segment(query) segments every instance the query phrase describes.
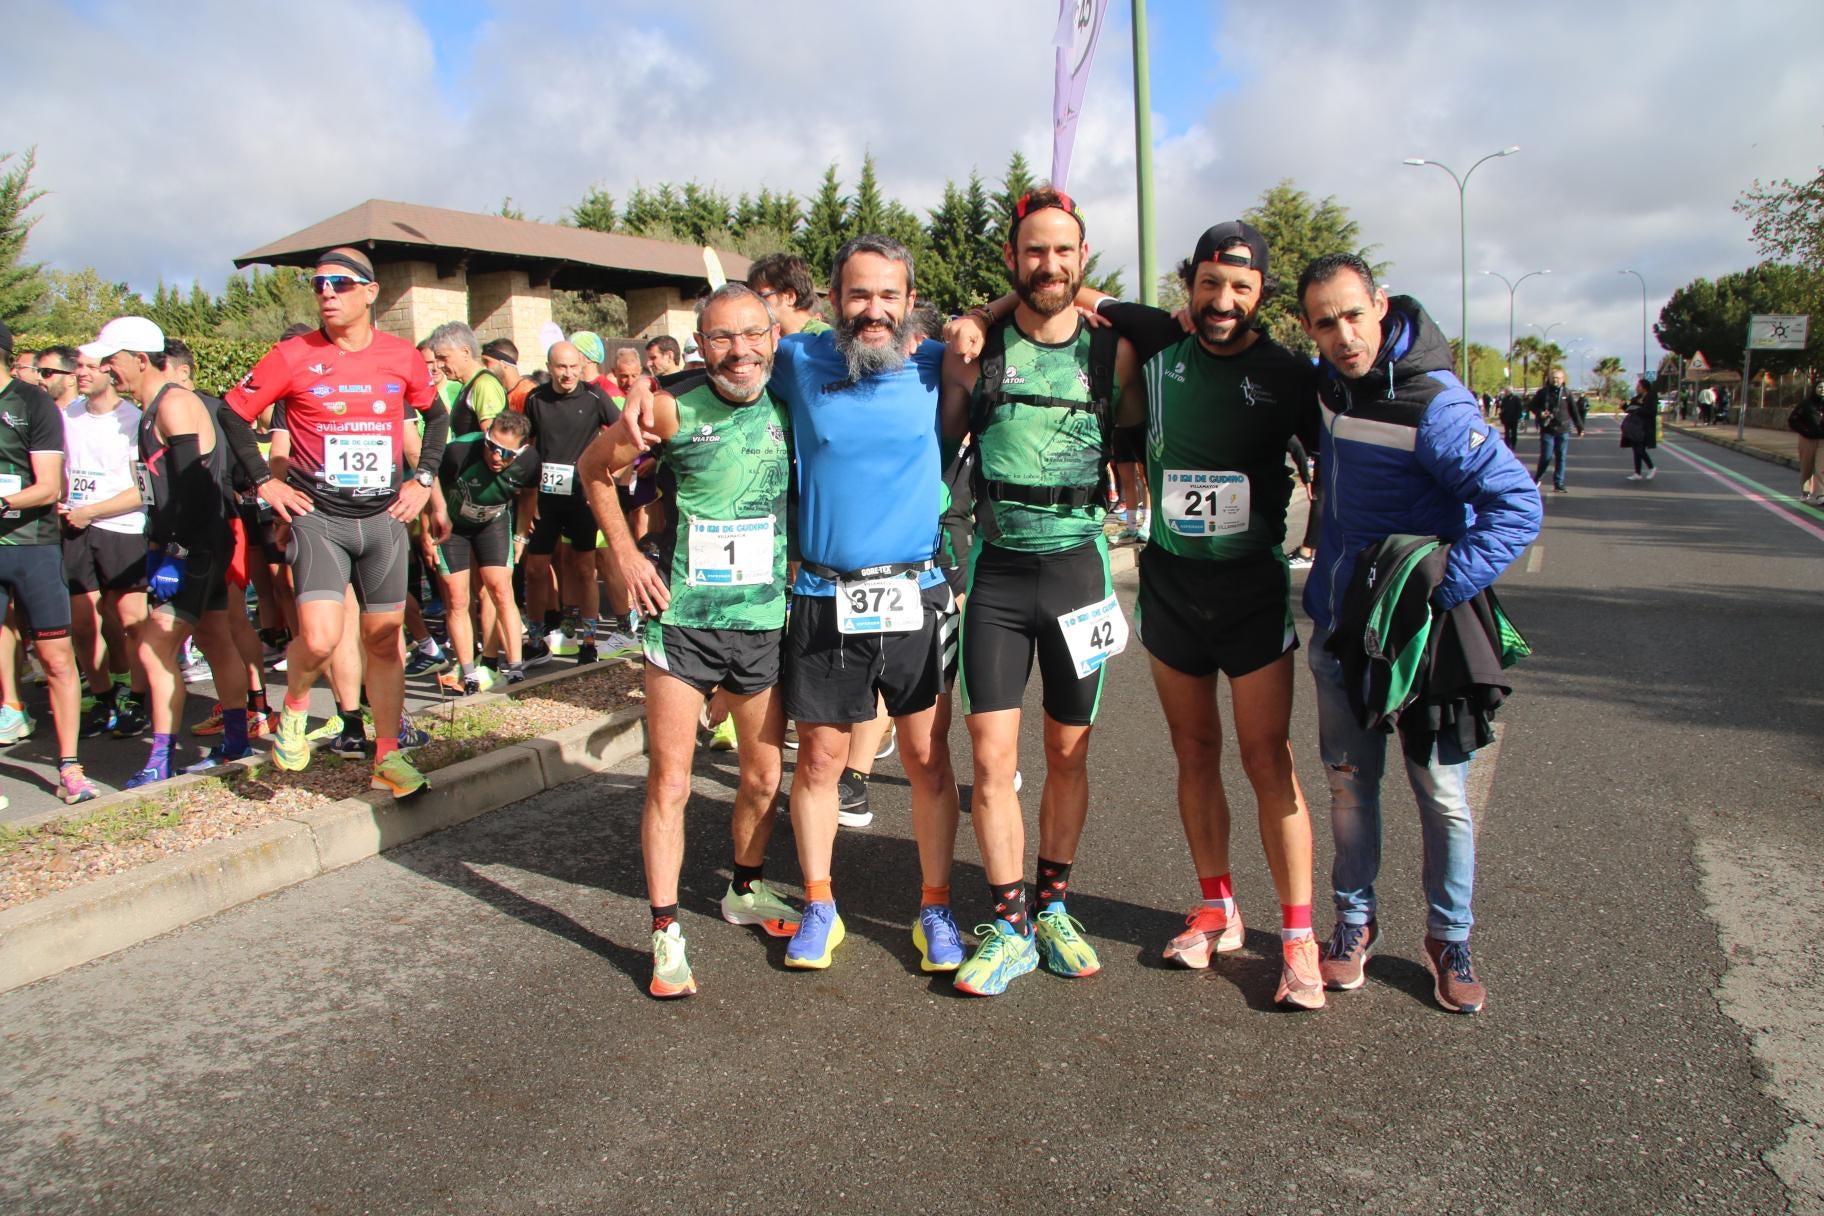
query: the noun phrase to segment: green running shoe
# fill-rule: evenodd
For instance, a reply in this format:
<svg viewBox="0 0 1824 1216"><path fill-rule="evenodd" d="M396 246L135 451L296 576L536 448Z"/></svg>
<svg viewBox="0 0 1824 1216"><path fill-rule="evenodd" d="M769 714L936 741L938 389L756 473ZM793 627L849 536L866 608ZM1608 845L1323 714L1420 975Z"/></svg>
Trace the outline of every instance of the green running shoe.
<svg viewBox="0 0 1824 1216"><path fill-rule="evenodd" d="M36 721L21 709L10 706L0 706L0 744L13 744L31 736L36 728Z"/></svg>
<svg viewBox="0 0 1824 1216"><path fill-rule="evenodd" d="M758 925L769 935L777 937L789 937L795 934L801 921L800 913L779 896L763 881L755 879L746 895L737 893L731 883L721 900L721 913L726 922L737 925Z"/></svg>
<svg viewBox="0 0 1824 1216"><path fill-rule="evenodd" d="M403 752L396 750L389 753L385 760L375 765L369 788L390 793L396 798L406 798L430 787L428 781L411 763Z"/></svg>
<svg viewBox="0 0 1824 1216"><path fill-rule="evenodd" d="M304 736L307 742L316 743L339 736L342 732L343 718L339 713L330 716L323 725L309 732Z"/></svg>
<svg viewBox="0 0 1824 1216"><path fill-rule="evenodd" d="M1092 976L1100 970L1100 962L1093 948L1080 936L1083 925L1068 914L1063 903L1053 903L1038 913L1035 922L1036 946L1048 970L1057 975L1069 978Z"/></svg>
<svg viewBox="0 0 1824 1216"><path fill-rule="evenodd" d="M307 714L286 709L281 712L278 733L273 743L272 754L274 761L280 769L287 771L303 771L307 766L311 757L310 737L306 734ZM339 730L339 719L332 719Z"/></svg>
<svg viewBox="0 0 1824 1216"><path fill-rule="evenodd" d="M662 930L655 930L652 936L653 956L653 973L649 988L652 997L663 999L686 997L697 993L697 986L686 956L686 942L677 923L674 921Z"/></svg>
<svg viewBox="0 0 1824 1216"><path fill-rule="evenodd" d="M976 951L955 973L954 988L971 995L992 996L1004 993L1011 981L1036 969L1041 961L1033 938L1022 936L1005 922L997 919L992 925L977 925L974 931L981 940Z"/></svg>

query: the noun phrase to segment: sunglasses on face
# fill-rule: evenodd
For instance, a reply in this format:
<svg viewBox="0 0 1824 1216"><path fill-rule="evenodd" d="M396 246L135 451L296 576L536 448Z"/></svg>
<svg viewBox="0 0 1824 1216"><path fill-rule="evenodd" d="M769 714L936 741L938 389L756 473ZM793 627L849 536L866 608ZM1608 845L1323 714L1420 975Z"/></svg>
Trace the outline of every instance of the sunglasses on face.
<svg viewBox="0 0 1824 1216"><path fill-rule="evenodd" d="M505 462L512 462L524 449L505 446L488 437L484 437L485 450Z"/></svg>
<svg viewBox="0 0 1824 1216"><path fill-rule="evenodd" d="M328 288L339 294L345 294L372 281L358 276L339 274L320 274L313 276L310 280L313 292L319 294Z"/></svg>
<svg viewBox="0 0 1824 1216"><path fill-rule="evenodd" d="M60 375L73 375L76 369L66 369L54 367L39 367L35 369L41 378L44 377Z"/></svg>

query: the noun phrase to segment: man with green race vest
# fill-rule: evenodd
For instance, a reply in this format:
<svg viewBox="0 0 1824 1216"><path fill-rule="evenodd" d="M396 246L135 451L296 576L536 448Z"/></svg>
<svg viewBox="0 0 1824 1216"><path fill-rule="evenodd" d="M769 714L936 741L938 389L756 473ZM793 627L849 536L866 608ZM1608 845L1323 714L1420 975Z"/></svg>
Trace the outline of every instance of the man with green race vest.
<svg viewBox="0 0 1824 1216"><path fill-rule="evenodd" d="M1004 258L1016 290L1012 313L989 325L981 358L972 364L953 351L945 357L942 393L947 431L964 415L977 452L972 478L977 520L961 633L960 683L975 765L973 820L995 912L973 955L956 971L955 988L974 995L995 995L1040 964L1067 978L1095 974L1100 961L1066 908L1069 875L1088 810L1087 753L1107 661L1125 646L1128 631L1113 591L1103 524L1109 439L1118 393L1141 405L1136 350L1108 329L1088 327L1072 306L1089 256L1083 219L1068 195L1041 187L1022 196L1014 206ZM1035 908L1028 908L1024 876L1024 826L1015 787L1021 708L1035 653L1042 676L1046 773L1041 801Z"/></svg>
<svg viewBox="0 0 1824 1216"><path fill-rule="evenodd" d="M685 997L697 991L678 919L678 887L684 849L684 811L690 788L698 717L711 691L720 687L737 728L739 778L732 818L734 876L720 904L723 919L785 937L796 933L801 917L762 880L765 852L776 818L774 803L781 779L784 702L778 691L787 598L787 504L791 473L789 413L768 390L779 329L766 302L747 286L731 282L699 305L697 340L708 366L652 394L652 431L661 489L675 507L658 539L660 554L656 565L640 550L626 523L613 475L640 453L624 427L601 432L578 461L577 475L643 623L649 766L641 841L651 908L654 967L649 990L655 998Z"/></svg>

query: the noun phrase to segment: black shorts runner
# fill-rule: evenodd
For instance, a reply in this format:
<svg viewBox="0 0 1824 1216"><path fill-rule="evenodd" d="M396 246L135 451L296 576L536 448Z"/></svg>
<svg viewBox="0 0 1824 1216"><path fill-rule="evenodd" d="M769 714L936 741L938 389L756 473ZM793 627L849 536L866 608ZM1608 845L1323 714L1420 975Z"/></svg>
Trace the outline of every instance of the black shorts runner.
<svg viewBox="0 0 1824 1216"><path fill-rule="evenodd" d="M352 584L364 613L384 613L402 610L406 599L409 538L406 525L383 512L360 518L337 517L320 509L294 517L287 551L297 602L341 601Z"/></svg>
<svg viewBox="0 0 1824 1216"><path fill-rule="evenodd" d="M129 591L145 585L147 542L143 533L119 533L100 528L92 524L73 533L66 532L63 539L63 564L69 593L73 595L100 591L117 592Z"/></svg>
<svg viewBox="0 0 1824 1216"><path fill-rule="evenodd" d="M186 561L186 570L183 582L175 595L168 600L160 600L155 594L150 597L150 612L173 615L179 620L194 626L205 612L224 611L230 602L230 589L226 574L232 558L235 542L232 532L225 529L206 556L200 552L190 554ZM244 605L244 589L236 589L235 593L242 595Z"/></svg>
<svg viewBox="0 0 1824 1216"><path fill-rule="evenodd" d="M1146 424L1113 428L1111 461L1118 464L1143 462L1146 430Z"/></svg>
<svg viewBox="0 0 1824 1216"><path fill-rule="evenodd" d="M438 547L442 573L462 573L484 568L510 568L512 564L512 537L508 515L504 513L472 534L457 529Z"/></svg>
<svg viewBox="0 0 1824 1216"><path fill-rule="evenodd" d="M964 714L1020 709L1036 652L1043 684L1043 704L1046 715L1065 725L1089 726L1095 720L1105 667L1079 678L1058 617L1105 600L1113 592L1105 543L1094 541L1055 554L1010 551L989 543L978 544L972 555L970 582L962 620L960 680Z"/></svg>
<svg viewBox="0 0 1824 1216"><path fill-rule="evenodd" d="M1284 552L1276 548L1258 555L1225 562L1184 558L1149 544L1140 554L1136 631L1147 651L1167 666L1186 675L1205 677L1221 671L1232 679L1263 668L1299 646L1290 606L1290 572Z"/></svg>
<svg viewBox="0 0 1824 1216"><path fill-rule="evenodd" d="M746 696L769 689L780 681L784 630L719 630L667 625L656 619L649 619L643 625L643 649L649 670L659 669L707 695L718 685L731 695Z"/></svg>
<svg viewBox="0 0 1824 1216"><path fill-rule="evenodd" d="M21 545L0 545L0 620L4 620L9 601L18 605L20 615L19 626L22 634L37 641L69 637L71 624L70 599L64 576L62 546L56 543Z"/></svg>
<svg viewBox="0 0 1824 1216"><path fill-rule="evenodd" d="M249 561L262 561L268 564L280 564L284 558L284 547L275 543L276 514L261 504L242 501L237 504L237 510L246 536L250 545Z"/></svg>
<svg viewBox="0 0 1824 1216"><path fill-rule="evenodd" d="M584 495L548 495L540 492L537 499L537 517L529 536L526 552L528 556L547 556L553 553L560 538L578 552L594 551L599 526Z"/></svg>
<svg viewBox="0 0 1824 1216"><path fill-rule="evenodd" d="M844 635L838 631L835 597L794 594L788 620L785 664L787 717L800 722L848 724L871 720L877 712L877 695L884 700L890 716L903 716L931 708L946 689L944 652L954 630L955 600L946 582L921 589L922 627L907 633Z"/></svg>

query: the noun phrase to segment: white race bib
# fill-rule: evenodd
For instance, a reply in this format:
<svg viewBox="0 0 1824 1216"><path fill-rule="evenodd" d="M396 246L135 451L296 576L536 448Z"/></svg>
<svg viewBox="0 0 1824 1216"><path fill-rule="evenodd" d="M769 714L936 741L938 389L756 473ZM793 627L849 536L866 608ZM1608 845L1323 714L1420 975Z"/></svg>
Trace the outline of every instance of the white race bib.
<svg viewBox="0 0 1824 1216"><path fill-rule="evenodd" d="M391 485L394 469L391 437L383 435L325 435L324 480L332 487L344 489L386 489Z"/></svg>
<svg viewBox="0 0 1824 1216"><path fill-rule="evenodd" d="M69 474L69 499L73 504L80 505L100 501L103 496L100 491L100 483L107 474L94 470L74 469Z"/></svg>
<svg viewBox="0 0 1824 1216"><path fill-rule="evenodd" d="M913 632L922 626L924 613L917 576L908 572L902 574L875 578L838 580L836 585L837 623L840 634L876 634Z"/></svg>
<svg viewBox="0 0 1824 1216"><path fill-rule="evenodd" d="M505 510L505 505L481 505L465 498L458 510L459 515L464 521L484 524L490 522Z"/></svg>
<svg viewBox="0 0 1824 1216"><path fill-rule="evenodd" d="M1111 658L1125 649L1129 638L1129 628L1115 596L1111 595L1100 602L1060 615L1057 619L1078 677L1082 678L1095 673Z"/></svg>
<svg viewBox="0 0 1824 1216"><path fill-rule="evenodd" d="M22 475L12 474L0 474L0 496L9 496L21 492L24 488Z"/></svg>
<svg viewBox="0 0 1824 1216"><path fill-rule="evenodd" d="M729 521L694 519L690 520L688 540L688 585L693 586L738 586L767 585L774 582L775 518Z"/></svg>
<svg viewBox="0 0 1824 1216"><path fill-rule="evenodd" d="M544 463L541 468L540 492L552 495L568 496L574 494L575 474L574 465L566 464Z"/></svg>
<svg viewBox="0 0 1824 1216"><path fill-rule="evenodd" d="M1246 531L1250 516L1250 486L1246 475L1238 472L1195 470L1166 470L1163 475L1161 508L1170 530L1177 535L1200 537L1222 536Z"/></svg>
<svg viewBox="0 0 1824 1216"><path fill-rule="evenodd" d="M136 460L132 462L132 473L141 498L142 507L151 508L155 506L155 498L153 482L149 470L144 462Z"/></svg>

